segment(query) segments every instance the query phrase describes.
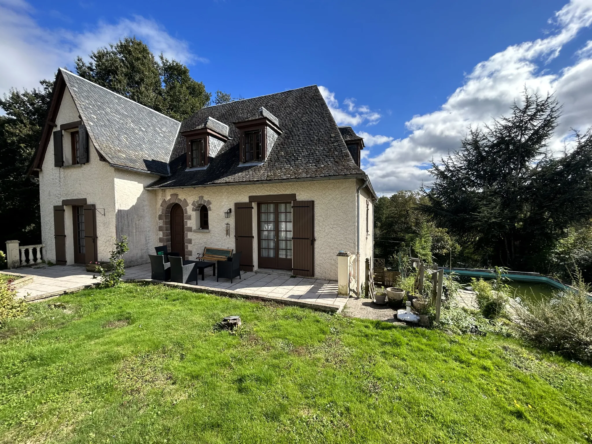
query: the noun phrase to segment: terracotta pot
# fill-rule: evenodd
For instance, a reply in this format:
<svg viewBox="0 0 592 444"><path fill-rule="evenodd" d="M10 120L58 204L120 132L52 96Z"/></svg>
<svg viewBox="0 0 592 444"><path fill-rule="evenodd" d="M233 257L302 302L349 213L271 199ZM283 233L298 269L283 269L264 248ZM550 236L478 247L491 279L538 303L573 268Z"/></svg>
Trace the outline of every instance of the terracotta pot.
<svg viewBox="0 0 592 444"><path fill-rule="evenodd" d="M385 305L387 301L387 297L386 293L382 293L384 294L375 294L374 296L374 300L373 302L378 305Z"/></svg>

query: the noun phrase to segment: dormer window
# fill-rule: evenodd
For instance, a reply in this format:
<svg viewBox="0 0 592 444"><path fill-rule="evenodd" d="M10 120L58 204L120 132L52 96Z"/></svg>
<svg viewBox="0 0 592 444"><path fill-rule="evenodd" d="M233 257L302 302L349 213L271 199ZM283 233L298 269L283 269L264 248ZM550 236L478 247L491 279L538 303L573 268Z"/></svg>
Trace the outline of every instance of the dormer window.
<svg viewBox="0 0 592 444"><path fill-rule="evenodd" d="M190 161L188 167L192 168L203 167L207 165L208 156L207 155L207 145L203 137L198 139L190 140L190 152L189 159Z"/></svg>
<svg viewBox="0 0 592 444"><path fill-rule="evenodd" d="M359 143L348 143L347 146L348 150L350 153L356 165L360 166L361 144Z"/></svg>
<svg viewBox="0 0 592 444"><path fill-rule="evenodd" d="M256 129L258 130L245 131L244 139L244 158L246 162L255 161L262 161L263 159L262 129Z"/></svg>
<svg viewBox="0 0 592 444"><path fill-rule="evenodd" d="M71 132L71 155L72 165L79 164L80 164L80 154L79 150L80 146L79 141L79 131L74 131L76 132Z"/></svg>

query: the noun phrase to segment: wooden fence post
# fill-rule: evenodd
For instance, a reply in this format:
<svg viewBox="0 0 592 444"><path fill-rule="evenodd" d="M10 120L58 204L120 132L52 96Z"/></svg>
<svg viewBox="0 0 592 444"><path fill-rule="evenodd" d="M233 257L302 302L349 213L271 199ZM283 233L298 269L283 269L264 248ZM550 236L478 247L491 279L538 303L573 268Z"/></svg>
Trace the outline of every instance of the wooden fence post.
<svg viewBox="0 0 592 444"><path fill-rule="evenodd" d="M443 288L443 279L444 271L445 270L441 269L436 273L437 275L437 281L436 306L436 322L440 322L441 303Z"/></svg>

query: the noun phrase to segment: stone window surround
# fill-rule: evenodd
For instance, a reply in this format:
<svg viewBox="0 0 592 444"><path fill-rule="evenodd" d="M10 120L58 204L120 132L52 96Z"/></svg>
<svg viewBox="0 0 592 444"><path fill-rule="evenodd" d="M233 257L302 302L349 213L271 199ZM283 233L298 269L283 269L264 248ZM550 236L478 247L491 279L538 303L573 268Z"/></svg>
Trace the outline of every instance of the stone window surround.
<svg viewBox="0 0 592 444"><path fill-rule="evenodd" d="M208 217L209 219L212 210L211 205L211 200L205 200L203 196L199 196L198 200L192 202L192 211L196 213L195 218L197 226L194 231L197 232L208 233L210 232L209 228L207 229L202 229L199 227L200 221L199 212L202 206L206 207L208 211Z"/></svg>
<svg viewBox="0 0 592 444"><path fill-rule="evenodd" d="M184 239L185 257L189 258L193 256L193 251L189 249L192 243L192 239L189 238L189 233L193 231L191 225L188 223L192 220L191 215L188 211L189 204L186 199L180 199L178 194L171 194L169 200L165 199L161 202L160 209L160 214L158 215L159 225L158 229L161 234L158 242L165 246L171 251L170 215L173 205L178 204L181 206L184 212Z"/></svg>

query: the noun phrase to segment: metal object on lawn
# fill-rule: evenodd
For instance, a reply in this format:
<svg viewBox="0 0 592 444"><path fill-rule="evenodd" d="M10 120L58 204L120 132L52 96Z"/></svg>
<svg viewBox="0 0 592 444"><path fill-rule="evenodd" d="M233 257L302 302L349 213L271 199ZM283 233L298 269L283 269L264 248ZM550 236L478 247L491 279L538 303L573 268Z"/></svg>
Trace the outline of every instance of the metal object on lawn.
<svg viewBox="0 0 592 444"><path fill-rule="evenodd" d="M222 323L222 327L231 330L242 325L241 317L237 316L228 316L223 319L221 325Z"/></svg>

